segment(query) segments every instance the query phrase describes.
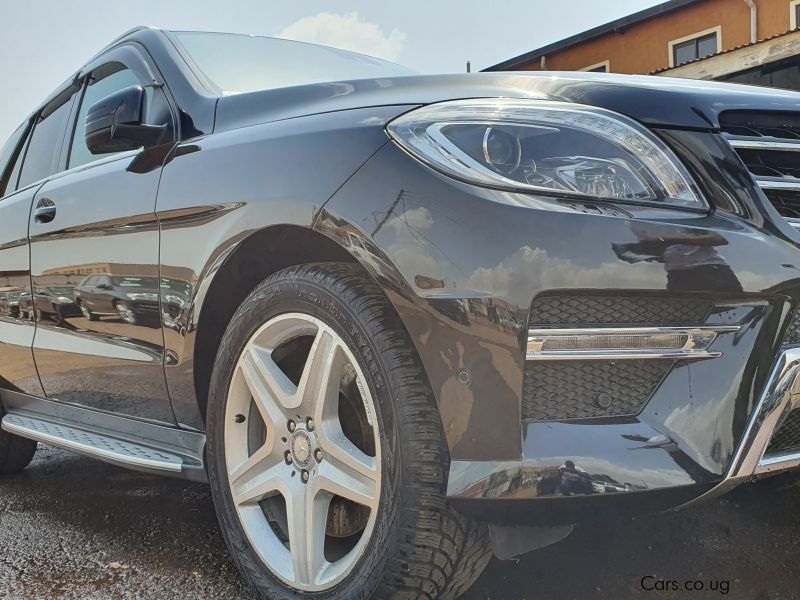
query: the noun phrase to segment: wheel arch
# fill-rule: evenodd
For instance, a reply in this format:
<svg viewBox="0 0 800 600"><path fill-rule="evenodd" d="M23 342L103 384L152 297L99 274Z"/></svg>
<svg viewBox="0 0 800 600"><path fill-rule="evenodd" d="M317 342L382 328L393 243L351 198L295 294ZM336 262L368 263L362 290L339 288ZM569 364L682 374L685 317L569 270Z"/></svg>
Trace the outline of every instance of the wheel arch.
<svg viewBox="0 0 800 600"><path fill-rule="evenodd" d="M198 411L204 420L212 371L218 346L231 318L247 295L263 280L274 273L288 267L317 262L345 262L359 265L366 274L373 277L347 248L326 235L306 226L283 224L266 227L251 234L236 245L213 274L201 304L197 309L197 328L193 352L193 377Z"/></svg>

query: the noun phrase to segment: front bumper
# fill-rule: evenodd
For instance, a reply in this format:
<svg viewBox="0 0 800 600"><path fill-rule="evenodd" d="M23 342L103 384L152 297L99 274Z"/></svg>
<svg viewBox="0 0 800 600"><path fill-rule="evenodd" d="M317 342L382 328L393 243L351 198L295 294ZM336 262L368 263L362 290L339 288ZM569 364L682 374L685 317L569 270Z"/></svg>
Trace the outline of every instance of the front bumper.
<svg viewBox="0 0 800 600"><path fill-rule="evenodd" d="M769 440L781 418L753 429L751 422L773 395L775 356L784 356L785 335L800 298L800 243L794 232L749 208L747 217L721 211L701 214L642 207L524 198L525 206L513 194L477 188L438 176L389 143L340 189L319 217L317 228L338 241L380 282L404 323L420 355L439 406L451 456L448 493L452 502L486 520L530 522L542 511L551 524L559 511L567 523L603 506L650 510L674 507L772 468L794 465L762 453L757 468L731 473L752 430ZM545 414L529 396L538 376L526 358L529 330L553 328L665 327L717 327L720 333L700 360L672 356L662 372L647 367L654 389L628 409L609 413ZM691 138L694 161L719 167L709 174L721 195L720 182L730 185L730 195L763 201L735 155L711 134L697 133ZM640 372L615 368L599 379L636 381ZM587 312L577 308L587 297L593 303ZM537 304L546 297L553 301L547 311Z"/></svg>
<svg viewBox="0 0 800 600"><path fill-rule="evenodd" d="M754 410L724 478L712 483L683 486L664 485L660 488L638 488L617 482L607 476L593 474L583 481L552 477L558 470L544 465L539 458L489 463L466 461L454 461L451 466L448 495L462 509L497 522L522 521L568 522L602 509L603 502L586 502L578 498L601 494L619 494L627 492L641 492L623 503L616 499L606 503L618 511L626 503L636 512L676 506L684 507L715 498L750 479L800 466L800 449L775 450L770 445L791 413L800 407L800 348L788 348L780 354L774 366L767 385ZM485 500L513 500L553 499L558 496L568 497L569 501L536 505L528 503L495 503L487 514ZM678 452L674 442L669 452ZM662 446L666 441L661 435L658 440ZM590 452L590 447L583 447L582 452Z"/></svg>

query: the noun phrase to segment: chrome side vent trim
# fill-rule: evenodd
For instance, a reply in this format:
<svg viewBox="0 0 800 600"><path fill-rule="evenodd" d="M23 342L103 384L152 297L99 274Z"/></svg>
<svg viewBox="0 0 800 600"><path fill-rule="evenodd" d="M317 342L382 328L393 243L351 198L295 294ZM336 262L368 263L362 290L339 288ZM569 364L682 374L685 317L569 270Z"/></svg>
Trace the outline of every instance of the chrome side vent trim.
<svg viewBox="0 0 800 600"><path fill-rule="evenodd" d="M671 359L694 360L720 357L720 353L708 350L718 334L738 331L740 326L709 326L705 327L644 327L630 328L624 327L553 329L529 329L527 344L526 359L530 361L581 360Z"/></svg>

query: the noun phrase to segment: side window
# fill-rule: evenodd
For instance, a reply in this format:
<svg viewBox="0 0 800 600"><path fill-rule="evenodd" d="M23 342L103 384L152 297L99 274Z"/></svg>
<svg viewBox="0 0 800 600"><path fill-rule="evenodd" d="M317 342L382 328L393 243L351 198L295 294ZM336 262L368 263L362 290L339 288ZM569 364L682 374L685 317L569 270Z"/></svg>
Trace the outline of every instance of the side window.
<svg viewBox="0 0 800 600"><path fill-rule="evenodd" d="M26 136L28 126L27 123L21 126L14 132L0 151L0 199L15 190L21 164L21 156L23 147L22 143Z"/></svg>
<svg viewBox="0 0 800 600"><path fill-rule="evenodd" d="M67 101L47 116L37 120L26 150L17 188L22 188L29 184L49 176L52 172L55 156L69 116L71 102Z"/></svg>
<svg viewBox="0 0 800 600"><path fill-rule="evenodd" d="M89 77L88 82L85 88L72 139L68 168L76 167L110 155L95 155L90 152L85 143L85 124L88 111L98 102L108 96L123 89L140 84L133 72L128 69L121 69L98 80Z"/></svg>

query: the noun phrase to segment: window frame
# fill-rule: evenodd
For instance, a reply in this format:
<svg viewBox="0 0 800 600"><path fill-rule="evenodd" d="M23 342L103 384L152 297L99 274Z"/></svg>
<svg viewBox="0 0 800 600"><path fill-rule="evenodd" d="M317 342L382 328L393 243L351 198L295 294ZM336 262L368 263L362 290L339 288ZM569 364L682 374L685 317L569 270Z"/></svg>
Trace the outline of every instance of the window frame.
<svg viewBox="0 0 800 600"><path fill-rule="evenodd" d="M43 183L59 172L58 165L62 154L66 136L79 89L76 82L72 81L67 85L62 85L41 108L36 111L29 120L29 127L21 156L22 161L20 171L18 175L16 192L22 191ZM44 177L30 182L23 186L19 187L19 182L22 177L33 137L41 121L51 116L63 106L69 104L67 115L57 139L49 171Z"/></svg>
<svg viewBox="0 0 800 600"><path fill-rule="evenodd" d="M790 18L790 30L796 30L800 24L798 21L798 13L800 13L800 0L791 0L789 4Z"/></svg>
<svg viewBox="0 0 800 600"><path fill-rule="evenodd" d="M668 42L668 63L670 68L678 66L675 61L675 47L684 43L698 40L702 38L710 36L714 34L716 38L716 50L711 56L720 52L723 46L722 33L722 25L711 28L680 38ZM683 65L688 63L679 63Z"/></svg>
<svg viewBox="0 0 800 600"><path fill-rule="evenodd" d="M145 150L141 149L126 151L99 157L95 160L72 167L69 163L76 132L79 125L78 119L88 87L88 80L94 72L115 63L121 64L133 73L147 93L151 93L155 89L161 89L166 97L172 123L172 140L166 140L163 144L173 144L181 139L175 101L166 83L158 71L154 62L136 42L129 42L113 48L97 57L84 66L75 78L79 87L69 118L67 130L59 159L57 177L68 173L79 172L96 166L139 155Z"/></svg>
<svg viewBox="0 0 800 600"><path fill-rule="evenodd" d="M610 61L609 59L584 67L578 70L580 72L601 72L610 73ZM605 69L602 71L598 71L602 67Z"/></svg>
<svg viewBox="0 0 800 600"><path fill-rule="evenodd" d="M17 192L16 187L21 169L21 165L17 175L16 180L12 182L11 177L16 169L24 160L24 156L32 129L32 118L27 118L9 137L7 142L12 142L15 136L20 135L15 144L11 149L8 161L0 174L0 201Z"/></svg>

